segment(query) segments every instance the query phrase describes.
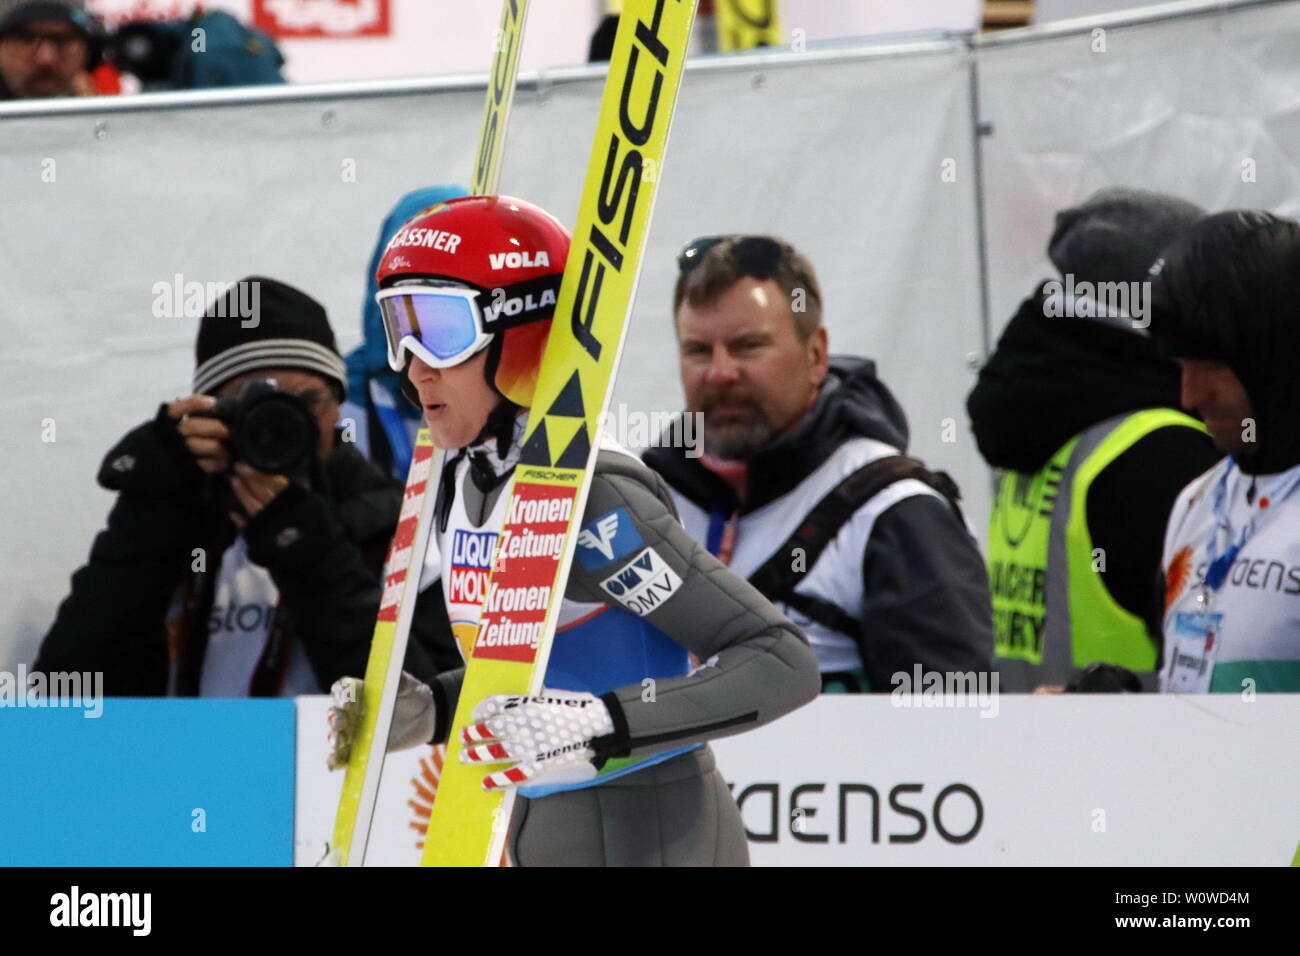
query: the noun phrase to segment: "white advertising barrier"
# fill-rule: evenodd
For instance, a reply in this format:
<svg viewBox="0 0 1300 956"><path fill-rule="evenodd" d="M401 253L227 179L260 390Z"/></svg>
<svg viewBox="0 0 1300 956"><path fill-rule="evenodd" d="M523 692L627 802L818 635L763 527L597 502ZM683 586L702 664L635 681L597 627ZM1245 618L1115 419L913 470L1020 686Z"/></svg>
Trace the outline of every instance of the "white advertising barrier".
<svg viewBox="0 0 1300 956"><path fill-rule="evenodd" d="M933 706L942 696L903 707L888 696L825 696L768 727L713 743L719 765L742 809L753 863L760 866L959 865L1177 866L1288 865L1300 845L1300 695L1214 696L997 695L967 707ZM429 747L388 756L366 865L417 865L429 798ZM295 862L308 866L324 855L343 774L325 772L326 698L299 698Z"/></svg>
<svg viewBox="0 0 1300 956"><path fill-rule="evenodd" d="M987 233L992 334L996 335L1037 282L1056 275L1045 254L1057 211L1080 203L1099 188L1119 185L1173 193L1213 211L1255 207L1294 217L1300 210L1300 112L1296 108L1296 49L1300 42L1300 4L1293 2L1233 3L1177 3L1053 27L976 38L979 116L989 133L980 138Z"/></svg>

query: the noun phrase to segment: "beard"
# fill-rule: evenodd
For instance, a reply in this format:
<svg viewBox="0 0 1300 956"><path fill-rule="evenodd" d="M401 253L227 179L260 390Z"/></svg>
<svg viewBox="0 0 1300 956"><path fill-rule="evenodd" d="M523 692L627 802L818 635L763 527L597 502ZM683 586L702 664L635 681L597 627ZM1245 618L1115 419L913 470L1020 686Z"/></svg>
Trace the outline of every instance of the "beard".
<svg viewBox="0 0 1300 956"><path fill-rule="evenodd" d="M713 457L731 461L745 461L771 440L777 431L757 403L742 400L728 399L724 403L730 408L742 405L749 413L743 416L729 416L719 420L713 413L714 408L723 402L718 400L706 401L703 405L703 440L704 450Z"/></svg>
<svg viewBox="0 0 1300 956"><path fill-rule="evenodd" d="M75 87L71 80L62 76L56 69L42 68L34 72L21 86L21 94L26 98L50 98L71 96L75 94Z"/></svg>

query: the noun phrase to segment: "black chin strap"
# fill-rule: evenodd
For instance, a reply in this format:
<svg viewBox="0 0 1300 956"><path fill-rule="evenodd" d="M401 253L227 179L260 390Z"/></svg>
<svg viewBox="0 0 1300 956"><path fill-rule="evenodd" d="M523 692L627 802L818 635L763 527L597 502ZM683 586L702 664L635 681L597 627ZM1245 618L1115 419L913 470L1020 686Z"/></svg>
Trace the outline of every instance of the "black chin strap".
<svg viewBox="0 0 1300 956"><path fill-rule="evenodd" d="M457 464L462 457L469 456L471 464L471 478L480 491L485 492L501 482L501 476L495 475L482 453L469 454L469 448L483 443L495 437L497 443L497 458L506 459L513 439L516 415L521 408L503 397L500 402L489 415L483 428L470 445L447 454L435 504L439 532L445 532L456 490L454 478Z"/></svg>
<svg viewBox="0 0 1300 956"><path fill-rule="evenodd" d="M497 442L497 457L505 460L514 436L515 419L521 407L503 397L498 404L489 415L483 428L471 444L480 444L494 437Z"/></svg>

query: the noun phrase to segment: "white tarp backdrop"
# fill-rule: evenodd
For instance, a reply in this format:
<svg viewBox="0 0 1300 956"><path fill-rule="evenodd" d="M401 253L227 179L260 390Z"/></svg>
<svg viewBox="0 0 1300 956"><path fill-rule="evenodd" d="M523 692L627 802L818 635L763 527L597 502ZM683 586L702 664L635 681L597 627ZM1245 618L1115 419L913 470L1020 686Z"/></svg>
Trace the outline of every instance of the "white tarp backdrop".
<svg viewBox="0 0 1300 956"><path fill-rule="evenodd" d="M365 268L381 221L400 194L423 184L465 181L476 138L482 90L467 86L431 92L149 110L110 110L3 119L0 194L4 215L0 324L8 333L0 357L0 442L11 451L0 505L7 583L0 610L0 664L29 660L111 502L93 483L100 458L125 430L153 414L159 402L188 393L196 319L156 319L151 312L154 285L180 275L205 282L263 273L299 285L326 304L345 350L358 341ZM978 495L983 473L978 461L941 442L941 419L961 420L961 402L972 378L965 359L980 347L973 183L964 46L953 40L908 46L906 55L873 51L767 55L699 65L687 73L615 401L640 412L680 409L668 307L677 251L689 238L718 231L771 230L802 246L821 270L834 349L875 356L912 416L916 447ZM573 222L604 76L584 68L525 83L517 97L501 180L502 189L534 200ZM940 180L946 157L957 163L957 182ZM57 440L42 442L42 427L51 420Z"/></svg>
<svg viewBox="0 0 1300 956"><path fill-rule="evenodd" d="M1212 210L1256 207L1292 217L1300 211L1300 8L1294 2L1240 5L1200 4L1200 14L1145 20L1141 10L1086 24L1063 31L1022 31L1023 40L995 35L979 38L977 52L980 116L992 129L981 142L993 338L1038 282L1055 274L1045 254L1056 211L1078 203L1100 187L1119 184L1174 193Z"/></svg>
<svg viewBox="0 0 1300 956"><path fill-rule="evenodd" d="M1061 35L1031 30L970 46L962 38L702 59L688 66L614 403L639 411L671 411L681 404L667 311L676 251L690 237L723 231L771 231L788 237L810 255L824 284L832 350L872 356L910 414L914 451L953 473L963 488L971 521L982 535L988 507L989 478L967 429L964 403L986 335L981 303L987 278L993 334L1043 270L1052 212L1111 182L1172 189L1215 209L1229 203L1296 211L1294 49L1300 30L1296 2L1228 7L1106 31L1106 53L1092 53L1088 29ZM327 305L344 351L358 343L364 271L381 221L398 196L421 185L465 181L475 142L483 92L478 78L245 91L0 107L0 446L5 449L0 542L0 669L31 659L112 500L93 483L98 462L121 434L188 389L196 320L153 317L154 286L175 276L208 283L260 272L299 285ZM501 189L533 199L572 223L604 76L582 67L524 78L511 123ZM982 139L983 203L973 147L972 80L977 70L980 116L993 127ZM978 210L984 215L988 273L981 275ZM1241 157L1258 160L1257 181L1243 183Z"/></svg>

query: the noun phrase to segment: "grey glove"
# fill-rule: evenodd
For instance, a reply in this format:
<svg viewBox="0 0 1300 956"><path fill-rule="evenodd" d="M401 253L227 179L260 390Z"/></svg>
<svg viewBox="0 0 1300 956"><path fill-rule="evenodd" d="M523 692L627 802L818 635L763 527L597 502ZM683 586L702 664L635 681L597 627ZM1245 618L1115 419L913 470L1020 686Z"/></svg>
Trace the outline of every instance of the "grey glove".
<svg viewBox="0 0 1300 956"><path fill-rule="evenodd" d="M431 688L404 670L400 677L393 717L386 746L387 752L411 748L430 741L434 733L436 713ZM349 761L353 743L360 731L365 708L362 678L344 677L336 681L330 690L334 701L329 712L330 753L326 762L330 770L345 768Z"/></svg>

